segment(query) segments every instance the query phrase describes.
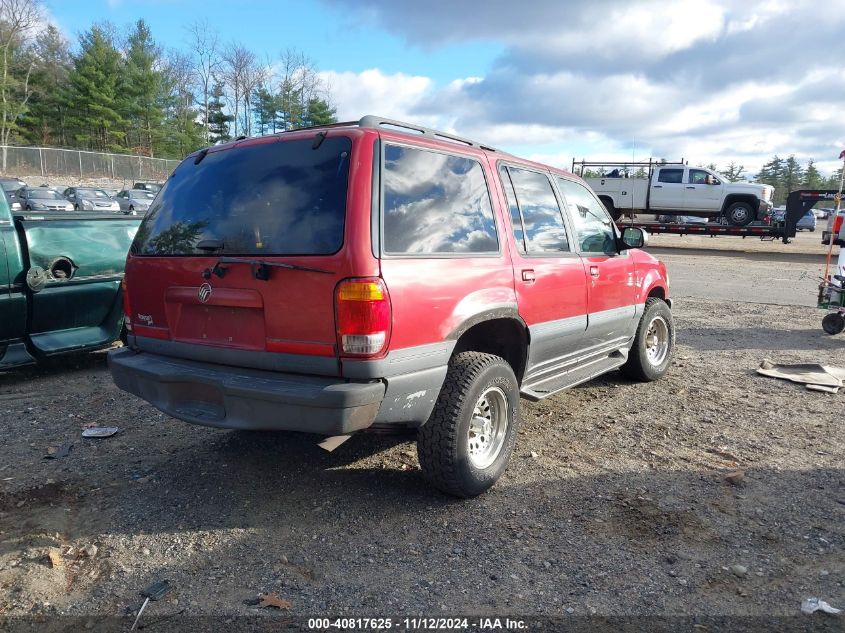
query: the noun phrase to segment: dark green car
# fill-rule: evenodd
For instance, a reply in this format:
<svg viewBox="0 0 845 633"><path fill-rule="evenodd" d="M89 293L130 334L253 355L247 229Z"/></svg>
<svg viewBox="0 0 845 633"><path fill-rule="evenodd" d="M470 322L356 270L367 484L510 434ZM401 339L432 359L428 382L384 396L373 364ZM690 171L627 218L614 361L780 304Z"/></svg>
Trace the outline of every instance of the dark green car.
<svg viewBox="0 0 845 633"><path fill-rule="evenodd" d="M64 353L93 350L107 346L119 338L123 323L122 297L120 289L127 252L142 218L117 214L61 212L11 212L5 196L0 196L0 370L19 365L34 363L43 358Z"/></svg>

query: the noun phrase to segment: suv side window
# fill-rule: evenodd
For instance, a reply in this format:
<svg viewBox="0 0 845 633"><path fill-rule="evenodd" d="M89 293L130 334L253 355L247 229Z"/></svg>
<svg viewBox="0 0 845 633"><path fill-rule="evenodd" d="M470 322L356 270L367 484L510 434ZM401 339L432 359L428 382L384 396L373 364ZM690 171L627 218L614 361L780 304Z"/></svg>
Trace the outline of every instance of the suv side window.
<svg viewBox="0 0 845 633"><path fill-rule="evenodd" d="M490 197L483 169L479 162L471 158L415 148L386 145L384 159L383 227L385 252L389 254L498 253L499 246Z"/></svg>
<svg viewBox="0 0 845 633"><path fill-rule="evenodd" d="M683 183L683 169L678 169L664 168L659 171L658 182L667 183Z"/></svg>
<svg viewBox="0 0 845 633"><path fill-rule="evenodd" d="M500 177L508 203L510 213L512 229L517 249L519 253L526 254L526 245L522 219L510 176L507 167L503 166L499 170Z"/></svg>
<svg viewBox="0 0 845 633"><path fill-rule="evenodd" d="M577 241L582 252L612 254L616 254L616 234L612 220L604 206L583 184L563 178L556 178L568 206L573 223Z"/></svg>
<svg viewBox="0 0 845 633"><path fill-rule="evenodd" d="M569 242L561 211L551 183L545 174L510 166L505 168L510 177L513 189L505 185L505 190L508 195L512 221L515 228L515 237L519 240L517 220L514 210L515 206L521 217L521 228L524 233L525 247L529 254L553 252L570 252Z"/></svg>

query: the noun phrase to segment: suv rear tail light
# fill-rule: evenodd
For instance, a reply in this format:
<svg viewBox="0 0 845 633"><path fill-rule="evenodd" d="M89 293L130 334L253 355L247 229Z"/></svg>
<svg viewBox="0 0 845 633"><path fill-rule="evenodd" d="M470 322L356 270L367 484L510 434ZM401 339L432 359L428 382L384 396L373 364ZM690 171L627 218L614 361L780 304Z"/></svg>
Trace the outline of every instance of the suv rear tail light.
<svg viewBox="0 0 845 633"><path fill-rule="evenodd" d="M389 334L391 319L391 309L386 287L381 279L377 278L343 280L337 287L335 297L337 324L337 332L341 353L345 355L371 356L379 354L385 348Z"/></svg>
<svg viewBox="0 0 845 633"><path fill-rule="evenodd" d="M131 313L131 309L129 300L127 283L125 277L124 277L120 284L122 293L122 297L124 316L124 321L125 327L128 332L132 332Z"/></svg>

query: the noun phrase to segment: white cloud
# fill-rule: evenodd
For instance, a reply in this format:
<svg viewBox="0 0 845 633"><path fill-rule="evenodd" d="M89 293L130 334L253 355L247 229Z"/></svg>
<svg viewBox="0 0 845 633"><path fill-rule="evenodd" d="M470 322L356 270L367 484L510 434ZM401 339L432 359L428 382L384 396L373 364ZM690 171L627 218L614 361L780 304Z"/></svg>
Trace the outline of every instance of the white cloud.
<svg viewBox="0 0 845 633"><path fill-rule="evenodd" d="M845 0L828 0L823 6L810 0L641 0L635 4L624 0L533 0L530 11L510 0L491 0L469 20L455 20L453 0L428 0L425 4L375 0L362 0L365 19L424 47L479 40L504 43L505 49L485 76L458 78L440 87L427 78L377 72L338 74L332 89L341 108L350 104L354 114L392 108L388 114L444 129L560 166L569 166L572 157L628 159L633 143L639 158L647 155L721 165L734 161L754 172L773 155L794 155L804 163L812 157L825 172L838 168L835 158L845 145L845 72L837 55L845 22ZM323 0L340 6L340 0Z"/></svg>
<svg viewBox="0 0 845 633"><path fill-rule="evenodd" d="M338 108L337 115L339 120L356 120L366 114L374 114L400 120L416 120L422 124L427 123L411 114L414 107L422 98L433 90L434 82L428 77L408 75L403 73L387 74L378 69L370 69L359 73L326 71L320 73L321 78L329 88Z"/></svg>

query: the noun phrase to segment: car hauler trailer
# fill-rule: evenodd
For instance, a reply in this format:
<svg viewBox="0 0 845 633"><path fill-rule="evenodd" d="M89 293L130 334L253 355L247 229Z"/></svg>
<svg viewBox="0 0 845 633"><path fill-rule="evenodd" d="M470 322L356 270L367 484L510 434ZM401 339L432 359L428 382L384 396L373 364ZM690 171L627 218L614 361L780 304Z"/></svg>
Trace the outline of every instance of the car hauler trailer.
<svg viewBox="0 0 845 633"><path fill-rule="evenodd" d="M726 235L745 237L758 237L763 240L782 240L786 245L796 234L797 221L818 202L834 200L837 193L835 190L799 190L790 193L787 199L786 210L783 220L744 226L733 226L716 223L694 224L667 222L641 222L633 218L620 218L618 224L625 226L631 225L639 227L652 234L703 235L717 236Z"/></svg>

